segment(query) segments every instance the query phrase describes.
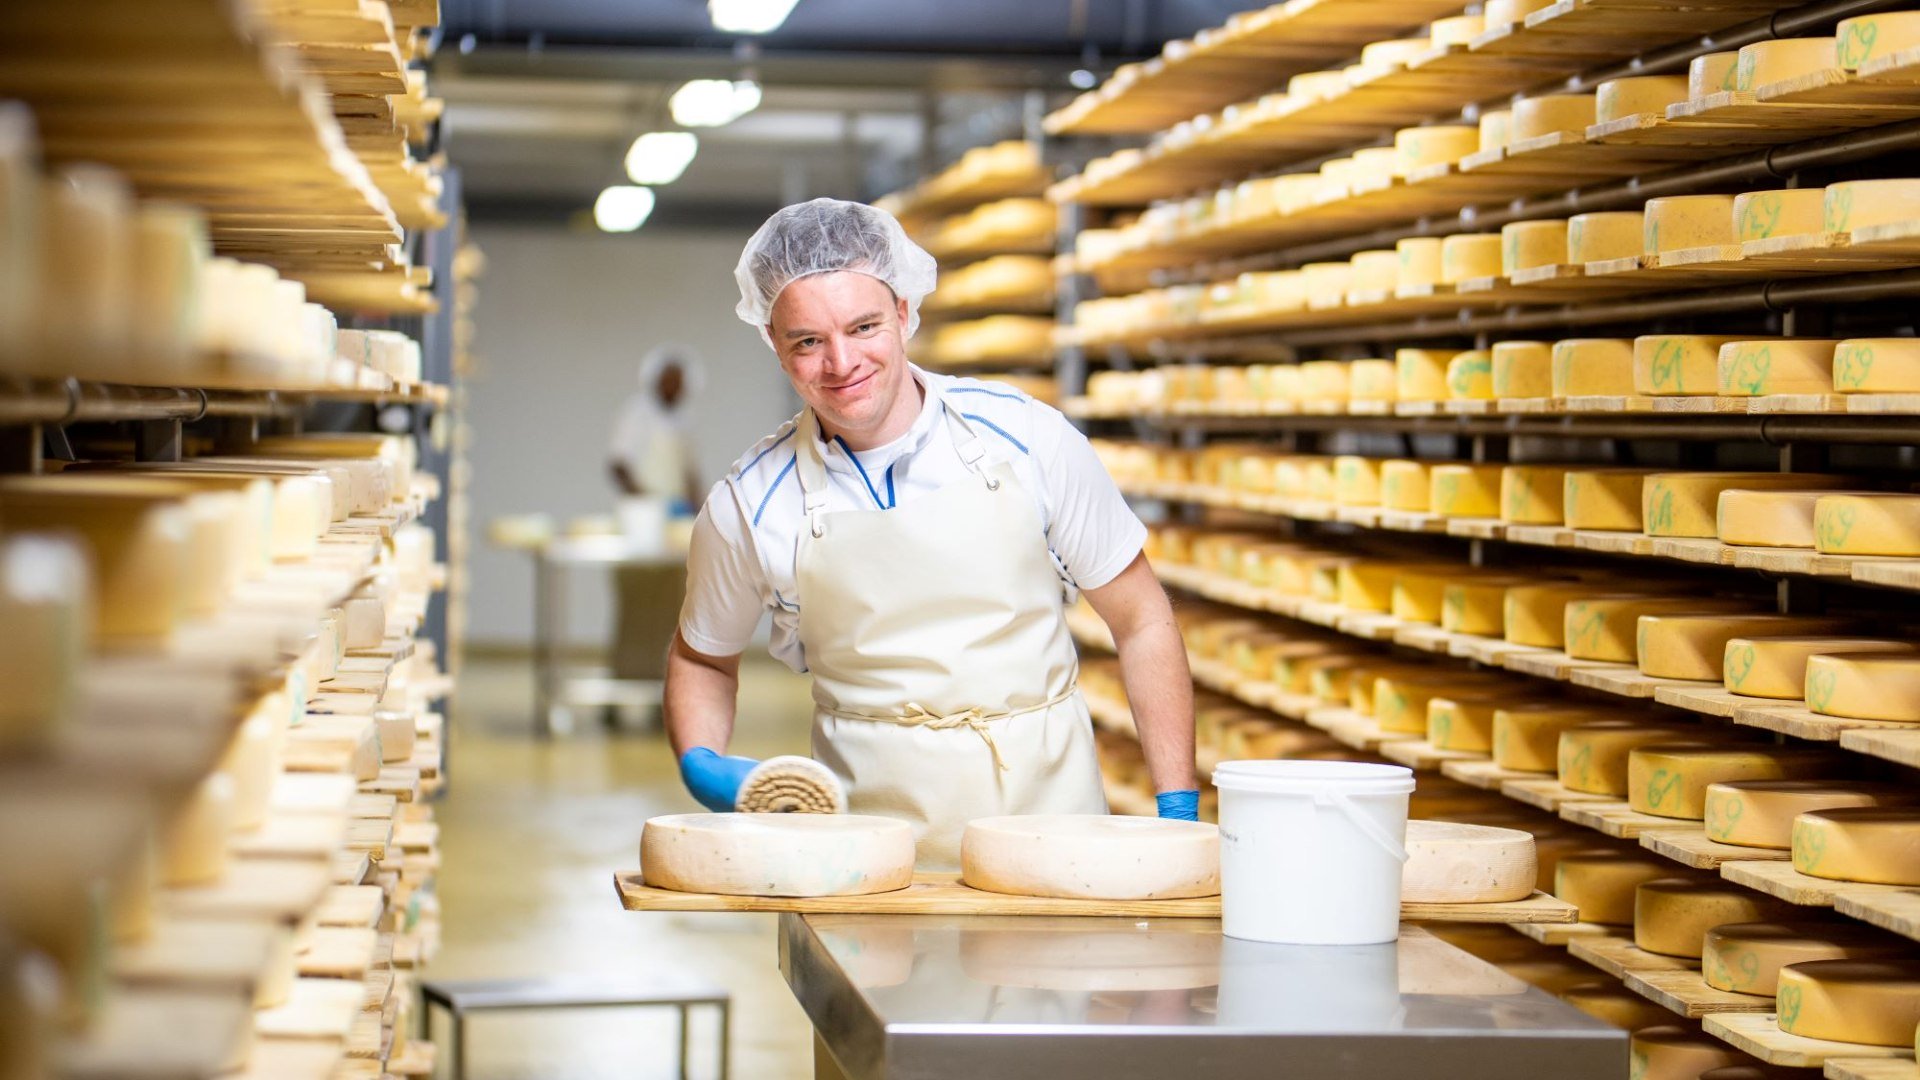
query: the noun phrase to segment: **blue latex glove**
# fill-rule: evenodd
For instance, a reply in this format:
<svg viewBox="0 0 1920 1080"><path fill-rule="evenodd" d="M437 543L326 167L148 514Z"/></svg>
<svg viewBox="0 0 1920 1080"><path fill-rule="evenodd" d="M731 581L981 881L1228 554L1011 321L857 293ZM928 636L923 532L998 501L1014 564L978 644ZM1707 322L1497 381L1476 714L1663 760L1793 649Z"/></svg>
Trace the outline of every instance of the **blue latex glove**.
<svg viewBox="0 0 1920 1080"><path fill-rule="evenodd" d="M683 783L696 800L709 810L722 813L733 811L741 787L746 777L760 763L753 759L736 756L723 756L708 748L696 747L684 753L679 762Z"/></svg>
<svg viewBox="0 0 1920 1080"><path fill-rule="evenodd" d="M1199 801L1199 790L1183 790L1160 793L1156 797L1158 818L1173 820L1198 821Z"/></svg>

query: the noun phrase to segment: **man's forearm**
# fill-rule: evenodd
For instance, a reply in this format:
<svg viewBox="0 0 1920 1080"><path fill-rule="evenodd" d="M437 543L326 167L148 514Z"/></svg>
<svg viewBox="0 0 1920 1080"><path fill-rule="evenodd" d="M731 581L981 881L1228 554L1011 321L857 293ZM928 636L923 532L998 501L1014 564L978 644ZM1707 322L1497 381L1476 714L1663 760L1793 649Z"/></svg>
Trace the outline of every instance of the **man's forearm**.
<svg viewBox="0 0 1920 1080"><path fill-rule="evenodd" d="M1172 618L1153 620L1115 636L1123 679L1142 750L1157 793L1196 789L1192 683L1184 643Z"/></svg>
<svg viewBox="0 0 1920 1080"><path fill-rule="evenodd" d="M695 747L705 747L723 754L730 739L735 715L738 685L738 657L723 658L707 657L689 648L676 633L668 657L663 706L665 725L676 757Z"/></svg>

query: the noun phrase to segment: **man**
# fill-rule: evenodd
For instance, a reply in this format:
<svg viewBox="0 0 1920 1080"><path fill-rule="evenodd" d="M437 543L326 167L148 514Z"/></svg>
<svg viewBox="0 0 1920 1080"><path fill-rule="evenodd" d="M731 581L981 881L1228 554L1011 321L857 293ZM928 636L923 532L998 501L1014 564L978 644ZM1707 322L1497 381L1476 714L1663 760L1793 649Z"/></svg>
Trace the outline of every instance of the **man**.
<svg viewBox="0 0 1920 1080"><path fill-rule="evenodd" d="M664 345L655 347L643 356L638 369L639 390L629 397L618 416L609 445L609 469L618 490L624 496L653 496L672 502L685 500L688 514L698 499L698 481L686 406L699 392L703 372L697 356L688 346Z"/></svg>
<svg viewBox="0 0 1920 1080"><path fill-rule="evenodd" d="M773 653L814 680L813 754L847 786L851 811L900 817L916 824L922 868L954 869L965 822L1001 814L1106 813L1090 721L1076 686L1077 656L1064 622L1064 607L1077 587L1112 630L1162 817L1197 818L1190 674L1173 612L1140 550L1145 532L1082 437L1060 413L1002 385L930 374L910 365L904 348L935 278L935 264L883 210L819 198L778 212L750 239L735 274L743 296L736 312L768 341L806 410L754 447L710 494L695 526L688 596L667 666L666 723L689 790L709 809L728 810L755 761L723 756L734 717L739 657L764 611L773 613Z"/></svg>

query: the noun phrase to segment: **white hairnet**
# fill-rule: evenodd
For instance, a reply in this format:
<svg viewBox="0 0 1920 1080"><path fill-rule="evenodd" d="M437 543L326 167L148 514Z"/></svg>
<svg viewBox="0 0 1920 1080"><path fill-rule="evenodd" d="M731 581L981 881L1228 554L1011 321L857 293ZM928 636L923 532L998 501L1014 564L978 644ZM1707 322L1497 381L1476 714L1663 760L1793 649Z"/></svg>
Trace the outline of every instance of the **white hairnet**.
<svg viewBox="0 0 1920 1080"><path fill-rule="evenodd" d="M700 354L689 345L678 343L668 343L654 346L643 356L638 366L638 381L650 400L655 397L660 376L669 368L679 368L683 381L681 397L676 409L683 408L689 400L697 396L705 386L705 366Z"/></svg>
<svg viewBox="0 0 1920 1080"><path fill-rule="evenodd" d="M864 273L881 281L908 304L907 338L917 330L919 304L935 287L937 269L935 259L909 239L893 215L873 206L824 197L785 207L768 219L747 243L734 274L742 296L735 310L740 319L758 329L771 348L772 342L766 328L775 302L789 283L808 275L845 271Z"/></svg>

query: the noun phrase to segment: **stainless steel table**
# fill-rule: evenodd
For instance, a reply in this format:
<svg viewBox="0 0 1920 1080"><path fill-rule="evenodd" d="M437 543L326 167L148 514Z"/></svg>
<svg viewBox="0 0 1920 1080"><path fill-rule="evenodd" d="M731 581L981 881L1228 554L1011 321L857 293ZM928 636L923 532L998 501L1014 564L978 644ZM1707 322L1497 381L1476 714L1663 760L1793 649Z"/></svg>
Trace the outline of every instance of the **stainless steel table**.
<svg viewBox="0 0 1920 1080"><path fill-rule="evenodd" d="M1394 1080L1589 1080L1618 1080L1628 1069L1627 1035L1411 925L1396 944L1361 947L1274 946L1223 938L1216 921L1009 917L788 915L781 916L780 960L787 981L816 1028L817 1076L853 1080L1130 1080L1390 1078Z"/></svg>
<svg viewBox="0 0 1920 1080"><path fill-rule="evenodd" d="M560 537L530 549L535 564L534 603L535 722L537 735L545 737L570 727L572 707L628 706L637 708L659 703L663 685L657 680L617 679L605 666L569 666L564 659L567 625L566 602L567 571L578 567L671 566L685 565L685 552L642 552L621 535Z"/></svg>

